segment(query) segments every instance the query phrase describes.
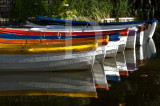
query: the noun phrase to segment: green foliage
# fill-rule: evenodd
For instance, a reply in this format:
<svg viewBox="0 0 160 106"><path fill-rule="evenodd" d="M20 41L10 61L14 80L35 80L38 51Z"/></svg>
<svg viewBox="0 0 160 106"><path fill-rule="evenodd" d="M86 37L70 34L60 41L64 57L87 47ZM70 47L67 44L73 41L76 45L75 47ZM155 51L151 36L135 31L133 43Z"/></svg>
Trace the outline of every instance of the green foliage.
<svg viewBox="0 0 160 106"><path fill-rule="evenodd" d="M112 16L117 17L123 17L132 16L131 13L132 13L132 9L130 8L132 8L132 4L127 0L115 0L113 3L113 8L114 6L113 11L114 15Z"/></svg>
<svg viewBox="0 0 160 106"><path fill-rule="evenodd" d="M143 19L149 19L155 17L155 15L159 16L159 7L160 1L158 0L139 0L141 1L137 0L133 0L136 1L134 3L135 5L133 10L137 11L137 15L135 15Z"/></svg>
<svg viewBox="0 0 160 106"><path fill-rule="evenodd" d="M156 13L156 12L160 12L158 3L150 2L150 0L144 1L144 0L118 0L49 0L50 1L48 4L48 0L15 0L14 1L12 16L12 20L18 24L18 23L25 22L25 20L29 17L34 17L38 15L51 17L56 18L62 18L78 20L95 21L100 21L105 18L114 17L118 18L119 17L137 16L140 17L154 17ZM68 4L68 6L64 5L67 4Z"/></svg>
<svg viewBox="0 0 160 106"><path fill-rule="evenodd" d="M53 2L49 4L49 13L50 17L58 18L62 18L67 17L67 11L69 10L67 6L65 6L63 5L67 3L67 0L54 0Z"/></svg>
<svg viewBox="0 0 160 106"><path fill-rule="evenodd" d="M77 12L77 16L82 17L90 18L94 20L99 21L102 19L107 18L110 13L112 9L112 5L110 1L111 0L70 0L69 3L71 9L75 9Z"/></svg>
<svg viewBox="0 0 160 106"><path fill-rule="evenodd" d="M35 0L37 1L33 0L15 0L15 2L13 6L12 13L12 20L18 24L22 22L26 22L24 21L29 17L33 17L39 15L45 15L47 13L47 9L46 6L49 5L45 2L47 1Z"/></svg>

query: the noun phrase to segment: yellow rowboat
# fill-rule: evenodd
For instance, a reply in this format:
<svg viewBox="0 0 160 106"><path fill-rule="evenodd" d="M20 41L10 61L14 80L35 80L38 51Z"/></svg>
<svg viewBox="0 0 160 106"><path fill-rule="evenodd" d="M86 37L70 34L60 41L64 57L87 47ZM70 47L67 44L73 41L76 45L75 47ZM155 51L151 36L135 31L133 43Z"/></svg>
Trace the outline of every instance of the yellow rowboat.
<svg viewBox="0 0 160 106"><path fill-rule="evenodd" d="M0 77L4 77L1 79L0 80L1 85L0 88L0 96L25 96L23 95L32 96L51 95L59 96L76 97L92 97L97 98L97 93L96 91L94 79L91 70L88 70L84 71L70 71L64 72L66 71L60 72L33 72L29 73L25 72L19 73L21 72L15 73L4 73L0 75Z"/></svg>
<svg viewBox="0 0 160 106"><path fill-rule="evenodd" d="M35 54L52 53L57 53L72 52L87 51L92 50L96 50L98 45L98 42L94 40L86 42L81 42L69 44L64 44L66 43L62 44L0 44L0 54Z"/></svg>
<svg viewBox="0 0 160 106"><path fill-rule="evenodd" d="M11 39L0 39L0 45L1 51L5 51L0 53L6 53L22 53L22 50L21 52L17 52L21 50L10 49L13 48L24 48L23 50L24 52L25 50L27 54L32 51L34 51L33 54L40 53L40 51L47 53L50 51L61 52L66 52L73 51L73 53L75 49L73 48L76 48L76 51L85 51L82 49L89 49L90 46L92 48L92 44L90 45L88 44L95 41L92 41L96 39L97 39L98 43L98 47L96 53L96 59L100 62L102 62L104 60L107 48L108 40L109 40L109 36L107 35L103 37L91 38L87 38L71 39L67 39L49 40L45 39L39 40L33 40ZM65 50L66 46L69 49L68 45L69 46L71 46L70 49L70 50ZM24 49L29 48L33 47L37 49L30 49L24 50ZM8 52L8 49L1 49L4 48L9 48L9 51L11 52ZM78 45L81 45L80 47L76 46ZM54 51L53 49L52 47L54 47ZM58 47L58 49L55 48ZM95 48L95 47L93 48L94 50ZM41 41L42 43L39 42ZM41 47L43 48L38 48ZM39 52L34 52L37 51ZM83 44L83 47L82 45ZM78 49L80 50L77 50Z"/></svg>
<svg viewBox="0 0 160 106"><path fill-rule="evenodd" d="M31 39L33 40L29 39L6 39L0 38L0 43L5 44L39 44L37 43L41 44L43 43L44 44L57 44L72 43L81 42L85 42L93 40L96 40L94 39L98 40L99 45L106 45L108 42L109 36L107 35L102 37L98 37L94 38L96 37L84 38L69 39L33 39L35 40Z"/></svg>
<svg viewBox="0 0 160 106"><path fill-rule="evenodd" d="M96 49L97 51L98 42L96 41L88 41L90 42L74 43L72 45L56 44L55 45L51 44L27 44L23 45L19 44L0 44L0 71L50 71L69 70L78 70L91 69L93 65L95 57Z"/></svg>

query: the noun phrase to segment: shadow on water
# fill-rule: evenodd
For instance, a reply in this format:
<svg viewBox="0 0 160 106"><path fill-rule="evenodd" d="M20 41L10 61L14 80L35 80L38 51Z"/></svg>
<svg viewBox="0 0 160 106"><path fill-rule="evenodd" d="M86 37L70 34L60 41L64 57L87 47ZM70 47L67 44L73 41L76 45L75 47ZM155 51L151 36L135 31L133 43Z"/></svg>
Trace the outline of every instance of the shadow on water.
<svg viewBox="0 0 160 106"><path fill-rule="evenodd" d="M96 60L94 65L93 70L80 71L62 72L45 72L33 73L35 72L27 73L0 73L0 104L4 106L7 105L13 106L23 105L27 106L34 105L47 105L52 106L56 105L61 106L98 106L104 105L113 106L148 106L160 106L160 46L160 34L159 25L153 38L155 40L149 40L144 46L138 47L133 50L127 50L123 53L118 53L116 58L105 59L103 65L98 63ZM155 46L157 50L155 52Z"/></svg>

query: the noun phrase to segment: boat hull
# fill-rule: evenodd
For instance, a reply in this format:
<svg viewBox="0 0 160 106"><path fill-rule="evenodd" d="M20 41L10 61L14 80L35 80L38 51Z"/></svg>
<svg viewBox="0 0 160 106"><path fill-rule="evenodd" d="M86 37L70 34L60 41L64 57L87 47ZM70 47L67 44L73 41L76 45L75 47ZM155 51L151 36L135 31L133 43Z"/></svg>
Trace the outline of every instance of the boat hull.
<svg viewBox="0 0 160 106"><path fill-rule="evenodd" d="M127 40L126 48L131 49L135 48L136 44L136 40L137 32L137 28L133 28L135 29L130 29L129 34Z"/></svg>
<svg viewBox="0 0 160 106"><path fill-rule="evenodd" d="M118 52L123 52L125 49L127 41L128 36L121 36L120 39L119 43Z"/></svg>
<svg viewBox="0 0 160 106"><path fill-rule="evenodd" d="M108 46L107 44L106 56L104 57L115 57L117 53L119 45L119 41L109 41Z"/></svg>
<svg viewBox="0 0 160 106"><path fill-rule="evenodd" d="M80 52L64 53L40 54L36 54L24 55L15 54L11 55L12 54L1 54L0 57L0 71L52 71L69 70L82 70L86 69L87 70L92 68L94 63L95 57L95 51L84 51Z"/></svg>
<svg viewBox="0 0 160 106"><path fill-rule="evenodd" d="M146 32L148 28L147 29L148 25L144 24L146 25L139 26L136 28L138 28L136 41L136 45L139 45L137 46L142 45L143 45L144 41L143 43L145 37L148 36L144 34L147 34L144 32Z"/></svg>
<svg viewBox="0 0 160 106"><path fill-rule="evenodd" d="M97 52L96 50L96 55L95 59L99 61L98 62L102 63L104 60L106 55L107 49L107 45L98 45Z"/></svg>
<svg viewBox="0 0 160 106"><path fill-rule="evenodd" d="M149 33L150 31L149 35L149 38L152 38L154 34L157 24L157 21L152 23Z"/></svg>

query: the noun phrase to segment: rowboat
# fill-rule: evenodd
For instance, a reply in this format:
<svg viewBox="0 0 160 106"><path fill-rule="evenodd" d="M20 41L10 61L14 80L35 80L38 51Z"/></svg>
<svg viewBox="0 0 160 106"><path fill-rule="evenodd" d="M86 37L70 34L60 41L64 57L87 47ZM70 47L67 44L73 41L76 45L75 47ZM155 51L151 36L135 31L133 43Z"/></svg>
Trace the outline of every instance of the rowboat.
<svg viewBox="0 0 160 106"><path fill-rule="evenodd" d="M126 38L128 34L128 29L117 30L109 31L94 31L90 30L82 32L83 31L76 31L72 32L68 30L64 30L60 32L57 32L57 30L42 28L31 28L30 30L24 29L21 30L17 29L0 29L0 38L2 38L6 37L12 39L10 38L25 39L38 39L42 38L49 39L66 39L83 38L96 37L96 40L98 37L99 45L97 51L98 51L97 54L98 55L100 54L102 56L96 56L96 60L97 58L100 62L101 61L104 59L105 55L105 53L107 54L106 57L115 57L116 54L118 49L119 43L120 42L116 42L116 44L113 40L108 43L108 37L104 37L106 36L106 34L113 38L114 38L113 35L120 36L121 33L121 36L126 36L120 38ZM122 46L120 46L119 50L123 51L125 49L125 45L127 45L122 43L121 42ZM99 40L103 38L103 36L105 40ZM123 39L119 40L121 41L125 40ZM107 50L109 50L110 51L106 53ZM114 48L110 46L115 46ZM108 44L109 46L107 46L107 42ZM120 31L120 33L117 32ZM60 37L58 36L61 35ZM14 33L14 37L13 35Z"/></svg>
<svg viewBox="0 0 160 106"><path fill-rule="evenodd" d="M56 31L63 32L67 30L71 30L75 32L80 31L82 31L86 33L87 34L86 32L94 32L96 34L101 32L101 34L108 34L118 32L120 32L121 35L119 45L118 52L123 52L125 49L128 35L129 29L127 27L123 27L123 28L120 26L113 27L109 27L103 26L104 27L100 26L102 27L98 26L86 27L84 28L80 26L63 26L57 25L59 26L55 25L51 25L53 26L46 26L42 27L42 26L38 28L31 28L31 30L47 31L51 31L49 32L54 31L52 32ZM33 25L32 27L34 27ZM131 25L130 27L132 27ZM127 31L124 31L125 30Z"/></svg>
<svg viewBox="0 0 160 106"><path fill-rule="evenodd" d="M72 43L77 42L85 42L90 41L96 39L94 38L82 38L78 39L70 39L66 40L68 39L62 40L58 40L52 39L53 40L44 39L39 40L41 39L32 40L18 39L0 39L0 44L22 44L22 46L25 46L25 44L34 44L38 43L49 44L64 44L64 46L68 46L66 45L70 46L68 45L72 46ZM106 49L109 37L107 34L105 38L104 36L104 39L100 40L98 40L98 45L95 55L96 55L96 59L100 62L102 62L104 60L106 53Z"/></svg>
<svg viewBox="0 0 160 106"><path fill-rule="evenodd" d="M90 31L90 33L93 32L96 34L100 33L103 34L108 34L111 38L110 34L113 33L112 35L114 35L114 33L120 32L121 36L120 37L120 41L118 43L119 48L118 46L118 52L123 52L125 49L128 35L129 29L128 28L126 29L127 28L121 29L115 29L109 30L111 29L105 30L100 29L102 30L92 30L95 28L92 29L87 29L83 31L84 33L88 34ZM63 27L62 29L58 29L58 27L56 30L54 29L50 29L36 28L31 28L31 30L39 30L48 31L46 30L51 31L56 31L57 30L60 31L64 31ZM81 29L76 29L75 27L74 31L76 34L76 31L81 31ZM70 29L70 26L69 28L65 28L65 30L68 29Z"/></svg>
<svg viewBox="0 0 160 106"><path fill-rule="evenodd" d="M93 72L92 70L94 78L95 79L96 89L100 89L109 90L109 87L107 82L105 73L104 72L103 64L102 64L95 60L93 68Z"/></svg>
<svg viewBox="0 0 160 106"><path fill-rule="evenodd" d="M93 40L92 41L77 43L72 43L72 45L58 44L0 44L0 71L50 71L69 70L78 70L91 69L93 66L95 57L95 53L97 49L98 43L97 41Z"/></svg>
<svg viewBox="0 0 160 106"><path fill-rule="evenodd" d="M129 28L129 34L123 34L121 33L122 36L121 36L119 44L118 52L122 52L126 49L124 48L135 48L136 42L136 38L137 39L142 39L141 42L141 44L143 43L143 36L144 36L142 32L141 37L139 33L141 32L138 32L141 24L139 24L139 28L137 25L118 25L114 26L116 25L103 26L105 25L101 26L94 26L90 27L92 26L85 27L86 28L82 30L86 31L84 32L89 31L102 31L100 32L106 31L110 31L108 30L112 31L117 30L123 30L127 28ZM84 27L79 26L69 26L55 25L52 25L48 26L43 26L44 27L42 28L41 29L42 25L41 27L40 25L40 28L33 28L30 29L37 29L42 30L44 28L46 28L54 31L56 30L61 31L69 29L74 29L74 31L81 31L82 29ZM32 27L38 27L38 26L29 26ZM139 40L137 42L140 42ZM136 44L139 45L138 43ZM118 31L120 32L122 31Z"/></svg>
<svg viewBox="0 0 160 106"><path fill-rule="evenodd" d="M146 28L147 26L146 31L149 33L145 35L145 42L146 40L147 39L152 38L154 34L157 24L157 20L155 19L152 20L142 21L126 22L117 22L105 23L101 23L99 24L106 25L129 25L129 24L133 25L137 25L141 24L146 26Z"/></svg>
<svg viewBox="0 0 160 106"><path fill-rule="evenodd" d="M152 37L155 31L155 29L157 25L157 21L156 19L144 21L140 21L126 22L118 22L102 23L92 22L82 21L66 20L65 19L49 18L38 16L37 19L41 24L41 22L45 24L42 25L55 25L56 22L56 24L69 25L127 25L132 24L130 25L141 24L148 24L149 26L149 30L148 28L149 34L148 32L147 40L148 38L152 38Z"/></svg>
<svg viewBox="0 0 160 106"><path fill-rule="evenodd" d="M30 96L45 96L43 95L50 96L48 95L56 96L57 99L59 96L74 97L90 97L97 98L97 94L95 86L94 78L92 74L91 70L85 70L87 71L82 70L84 71L73 71L49 72L29 72L31 73L25 72L19 72L15 73L15 72L8 73L4 73L0 75L1 76L0 83L1 83L0 90L0 96L25 96L23 95Z"/></svg>
<svg viewBox="0 0 160 106"><path fill-rule="evenodd" d="M69 45L68 44L72 45L73 41L76 42L86 42L87 40L96 39L98 40L98 47L97 51L95 55L96 55L96 59L102 62L105 57L107 48L107 43L108 45L109 36L107 35L112 35L112 39L116 38L117 35L119 38L120 34L118 33L116 33L105 35L100 34L100 32L97 32L99 34L95 35L96 31L95 33L89 32L91 33L85 33L89 35L87 35L83 32L72 33L74 34L72 36L71 33L67 32L63 32L62 31L63 35L60 34L56 32L41 32L42 34L46 36L41 36L39 31L32 31L12 29L0 29L0 35L1 41L0 43L33 43L51 43L55 42L60 43L65 43L65 45ZM26 35L24 34L29 34L28 33L32 35ZM51 35L53 34L58 34L56 35ZM35 39L37 40L32 40ZM58 36L60 35L60 37ZM76 39L77 37L77 41ZM65 40L66 39L68 40Z"/></svg>
<svg viewBox="0 0 160 106"><path fill-rule="evenodd" d="M89 36L94 37L105 36L106 34L110 35L114 35L114 33L120 32L121 36L127 36L129 31L129 29L127 28L123 29L107 30L101 31L103 30L96 30L98 31L90 30L83 31L81 30L76 30L78 31L74 30L75 31L71 30L64 30L66 29L60 30L54 29L40 28L23 29L17 28L18 29L14 28L0 28L0 33L3 34L9 34L22 35L27 38L27 37L23 35L25 35L29 36L29 35L31 36L32 35L32 40L34 37L33 36L38 36L34 38L36 39L40 36L44 39L44 38L49 39L56 39L77 38L85 38ZM69 37L70 36L72 37Z"/></svg>

